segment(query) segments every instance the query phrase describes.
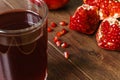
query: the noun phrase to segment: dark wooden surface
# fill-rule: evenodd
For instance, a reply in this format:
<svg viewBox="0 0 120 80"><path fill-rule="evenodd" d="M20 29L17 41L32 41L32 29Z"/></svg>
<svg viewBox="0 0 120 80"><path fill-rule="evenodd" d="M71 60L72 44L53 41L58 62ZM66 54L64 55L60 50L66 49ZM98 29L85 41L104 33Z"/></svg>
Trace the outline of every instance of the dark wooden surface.
<svg viewBox="0 0 120 80"><path fill-rule="evenodd" d="M69 29L68 27L69 25L65 27L69 32L65 35L61 37L62 40L68 42L68 44L70 44L69 48L65 49L63 49L59 47L56 46L53 41L53 38L56 34L56 32L60 31L63 27L59 25L57 26L59 27L54 28L54 31L49 33L48 35L49 39L48 48L48 80L120 80L120 52L114 51L110 51L99 48L97 45L95 37L95 34L91 35L87 35L79 33L76 32ZM56 11L49 11L48 21L49 23L53 21L57 23L58 24L59 22L64 20L65 21L69 23L69 19L70 15L72 15L76 9L76 8L82 4L82 0L70 0L69 4L64 8ZM66 49L70 54L70 55L69 59L65 59L63 53Z"/></svg>

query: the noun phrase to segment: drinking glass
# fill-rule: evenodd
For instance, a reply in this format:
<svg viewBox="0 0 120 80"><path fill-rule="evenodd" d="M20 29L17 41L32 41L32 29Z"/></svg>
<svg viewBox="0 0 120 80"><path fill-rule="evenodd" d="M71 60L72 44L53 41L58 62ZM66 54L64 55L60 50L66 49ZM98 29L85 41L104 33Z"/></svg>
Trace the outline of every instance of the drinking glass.
<svg viewBox="0 0 120 80"><path fill-rule="evenodd" d="M47 18L48 10L46 5L44 1L42 0L0 0L0 80L46 80L47 76Z"/></svg>

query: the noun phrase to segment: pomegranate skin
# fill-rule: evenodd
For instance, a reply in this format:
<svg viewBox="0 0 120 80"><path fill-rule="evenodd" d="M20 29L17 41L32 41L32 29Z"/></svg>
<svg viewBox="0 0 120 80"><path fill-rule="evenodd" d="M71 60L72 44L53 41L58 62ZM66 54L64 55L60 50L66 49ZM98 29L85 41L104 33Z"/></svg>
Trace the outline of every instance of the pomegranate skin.
<svg viewBox="0 0 120 80"><path fill-rule="evenodd" d="M45 1L47 5L50 10L55 10L63 7L70 1L68 0L43 0Z"/></svg>

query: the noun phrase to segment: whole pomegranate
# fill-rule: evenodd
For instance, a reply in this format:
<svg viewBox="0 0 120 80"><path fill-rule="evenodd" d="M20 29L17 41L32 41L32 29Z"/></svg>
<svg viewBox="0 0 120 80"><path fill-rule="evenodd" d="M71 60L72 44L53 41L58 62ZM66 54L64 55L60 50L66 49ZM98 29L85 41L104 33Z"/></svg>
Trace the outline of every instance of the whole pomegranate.
<svg viewBox="0 0 120 80"><path fill-rule="evenodd" d="M50 10L55 10L63 7L70 1L68 0L44 0ZM40 0L30 0L31 2L37 5L41 5L39 1Z"/></svg>
<svg viewBox="0 0 120 80"><path fill-rule="evenodd" d="M68 0L44 0L46 3L49 9L52 10L58 9L63 7L70 1Z"/></svg>

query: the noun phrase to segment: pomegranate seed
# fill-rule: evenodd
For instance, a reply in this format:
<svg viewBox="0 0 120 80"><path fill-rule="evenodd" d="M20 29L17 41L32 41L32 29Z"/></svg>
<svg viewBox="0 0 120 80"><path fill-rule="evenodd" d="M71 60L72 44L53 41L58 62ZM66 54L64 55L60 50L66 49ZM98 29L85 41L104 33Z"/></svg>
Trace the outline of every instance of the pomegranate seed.
<svg viewBox="0 0 120 80"><path fill-rule="evenodd" d="M57 32L56 34L59 38L60 37L62 36L61 32Z"/></svg>
<svg viewBox="0 0 120 80"><path fill-rule="evenodd" d="M61 21L59 24L62 26L66 26L68 24L64 21Z"/></svg>
<svg viewBox="0 0 120 80"><path fill-rule="evenodd" d="M57 42L59 40L57 36L56 35L53 39L54 42Z"/></svg>
<svg viewBox="0 0 120 80"><path fill-rule="evenodd" d="M66 29L62 29L61 32L62 36L63 35L67 33L67 30Z"/></svg>
<svg viewBox="0 0 120 80"><path fill-rule="evenodd" d="M67 31L66 29L62 29L61 31L56 33L57 36L60 37L68 32Z"/></svg>
<svg viewBox="0 0 120 80"><path fill-rule="evenodd" d="M66 50L64 53L64 56L67 60L69 58L69 54Z"/></svg>
<svg viewBox="0 0 120 80"><path fill-rule="evenodd" d="M63 43L59 40L55 42L57 43L56 44L58 47L62 45L60 44Z"/></svg>
<svg viewBox="0 0 120 80"><path fill-rule="evenodd" d="M62 48L67 48L68 46L69 45L65 42L64 41L61 45Z"/></svg>
<svg viewBox="0 0 120 80"><path fill-rule="evenodd" d="M48 27L47 30L48 32L52 32L54 30L52 28Z"/></svg>
<svg viewBox="0 0 120 80"><path fill-rule="evenodd" d="M51 27L54 27L52 28L57 27L57 24L55 22L51 22Z"/></svg>

